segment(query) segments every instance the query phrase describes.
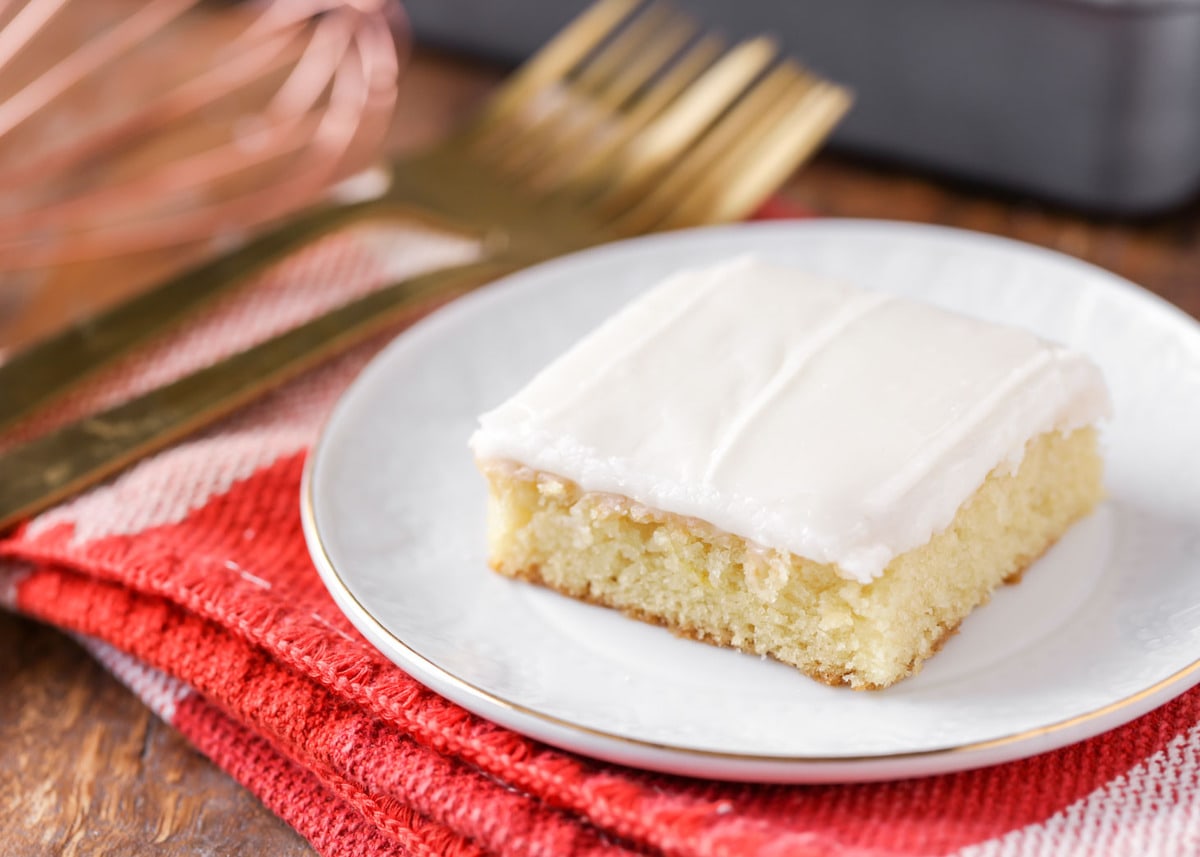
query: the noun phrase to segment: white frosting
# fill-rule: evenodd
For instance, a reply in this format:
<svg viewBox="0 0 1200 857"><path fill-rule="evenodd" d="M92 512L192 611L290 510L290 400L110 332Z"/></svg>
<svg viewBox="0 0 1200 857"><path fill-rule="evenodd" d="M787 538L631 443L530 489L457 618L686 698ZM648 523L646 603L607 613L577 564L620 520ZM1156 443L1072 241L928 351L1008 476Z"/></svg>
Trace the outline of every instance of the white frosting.
<svg viewBox="0 0 1200 857"><path fill-rule="evenodd" d="M879 575L894 556L922 545L951 522L959 507L999 464L1019 465L1027 440L1050 430L1070 431L1108 415L1110 403L1101 373L1087 358L1020 330L973 320L920 304L742 258L709 268L680 272L634 301L550 365L512 398L483 416L470 444L478 460L509 460L574 481L585 490L615 493L662 511L695 517L765 547L836 565L843 576L866 583Z"/></svg>

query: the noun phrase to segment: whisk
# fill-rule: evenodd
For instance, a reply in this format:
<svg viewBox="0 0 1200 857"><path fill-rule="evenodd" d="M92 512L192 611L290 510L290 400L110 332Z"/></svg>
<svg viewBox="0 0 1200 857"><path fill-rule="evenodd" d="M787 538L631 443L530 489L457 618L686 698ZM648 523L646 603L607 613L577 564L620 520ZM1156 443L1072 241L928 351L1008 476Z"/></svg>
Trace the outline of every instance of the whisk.
<svg viewBox="0 0 1200 857"><path fill-rule="evenodd" d="M0 272L65 264L198 241L233 242L249 227L281 216L317 198L330 185L361 170L377 156L395 107L397 78L407 45L407 30L400 5L394 0L283 0L236 4L197 0L29 0L23 3L0 0Z"/></svg>

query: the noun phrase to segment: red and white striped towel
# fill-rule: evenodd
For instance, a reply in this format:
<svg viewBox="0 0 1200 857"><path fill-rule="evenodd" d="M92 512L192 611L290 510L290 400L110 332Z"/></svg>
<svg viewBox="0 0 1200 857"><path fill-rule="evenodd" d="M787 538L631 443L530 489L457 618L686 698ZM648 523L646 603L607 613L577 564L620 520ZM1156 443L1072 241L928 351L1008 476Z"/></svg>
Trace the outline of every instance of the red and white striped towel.
<svg viewBox="0 0 1200 857"><path fill-rule="evenodd" d="M546 747L471 715L421 686L376 652L338 612L312 567L301 535L297 499L304 456L334 399L387 336L301 378L238 415L137 465L116 479L36 518L0 542L0 604L76 633L93 654L161 716L295 828L324 855L769 855L1170 855L1200 852L1200 688L1115 732L1040 757L979 771L885 784L806 787L755 786L672 778L604 764ZM461 258L472 248L429 233L369 231L328 239L213 307L181 336L142 350L93 379L85 389L21 433L25 436L164 382L385 282L388 278Z"/></svg>

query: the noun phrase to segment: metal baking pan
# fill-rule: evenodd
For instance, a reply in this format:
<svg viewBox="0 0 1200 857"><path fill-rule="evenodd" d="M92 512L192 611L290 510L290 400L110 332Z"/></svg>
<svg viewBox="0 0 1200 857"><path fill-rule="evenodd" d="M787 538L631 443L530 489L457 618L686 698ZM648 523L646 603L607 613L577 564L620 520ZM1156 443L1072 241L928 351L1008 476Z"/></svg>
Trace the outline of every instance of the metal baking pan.
<svg viewBox="0 0 1200 857"><path fill-rule="evenodd" d="M772 31L806 65L855 89L857 104L835 134L834 145L1098 212L1141 216L1172 207L1192 197L1200 185L1200 0L727 0L676 0L676 4L732 38ZM588 0L407 0L418 40L511 62L527 56L586 5Z"/></svg>

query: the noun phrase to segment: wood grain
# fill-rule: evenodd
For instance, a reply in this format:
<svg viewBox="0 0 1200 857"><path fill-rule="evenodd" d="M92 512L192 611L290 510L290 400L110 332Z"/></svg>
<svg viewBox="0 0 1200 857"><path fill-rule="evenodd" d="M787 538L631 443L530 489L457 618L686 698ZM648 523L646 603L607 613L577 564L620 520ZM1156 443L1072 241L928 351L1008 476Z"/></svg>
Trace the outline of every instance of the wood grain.
<svg viewBox="0 0 1200 857"><path fill-rule="evenodd" d="M240 787L196 753L89 659L83 650L57 632L0 613L0 841L4 854L216 854L256 852L287 857L313 852ZM815 212L829 215L899 219L959 226L1017 238L1079 256L1122 274L1200 316L1200 215L1195 208L1137 225L1098 219L841 156L825 155L792 180L784 194ZM8 293L8 306L0 300L0 347L38 335L148 282L179 260L160 255L147 259L125 259L106 268L61 272ZM395 151L435 138L495 83L497 71L424 54L414 62L402 86L402 105L389 143Z"/></svg>
<svg viewBox="0 0 1200 857"><path fill-rule="evenodd" d="M1166 298L1196 317L1200 317L1200 210L1197 205L1168 215L1134 223L1091 217L1022 198L1006 196L966 185L941 181L895 167L882 166L844 156L823 155L790 182L783 194L799 204L822 215L892 219L946 225L1000 235L1055 249L1104 267Z"/></svg>
<svg viewBox="0 0 1200 857"><path fill-rule="evenodd" d="M0 851L6 855L115 855L152 853L156 855L239 854L255 850L280 857L314 854L305 841L197 752L115 681L76 644L58 632L10 614L0 613Z"/></svg>

